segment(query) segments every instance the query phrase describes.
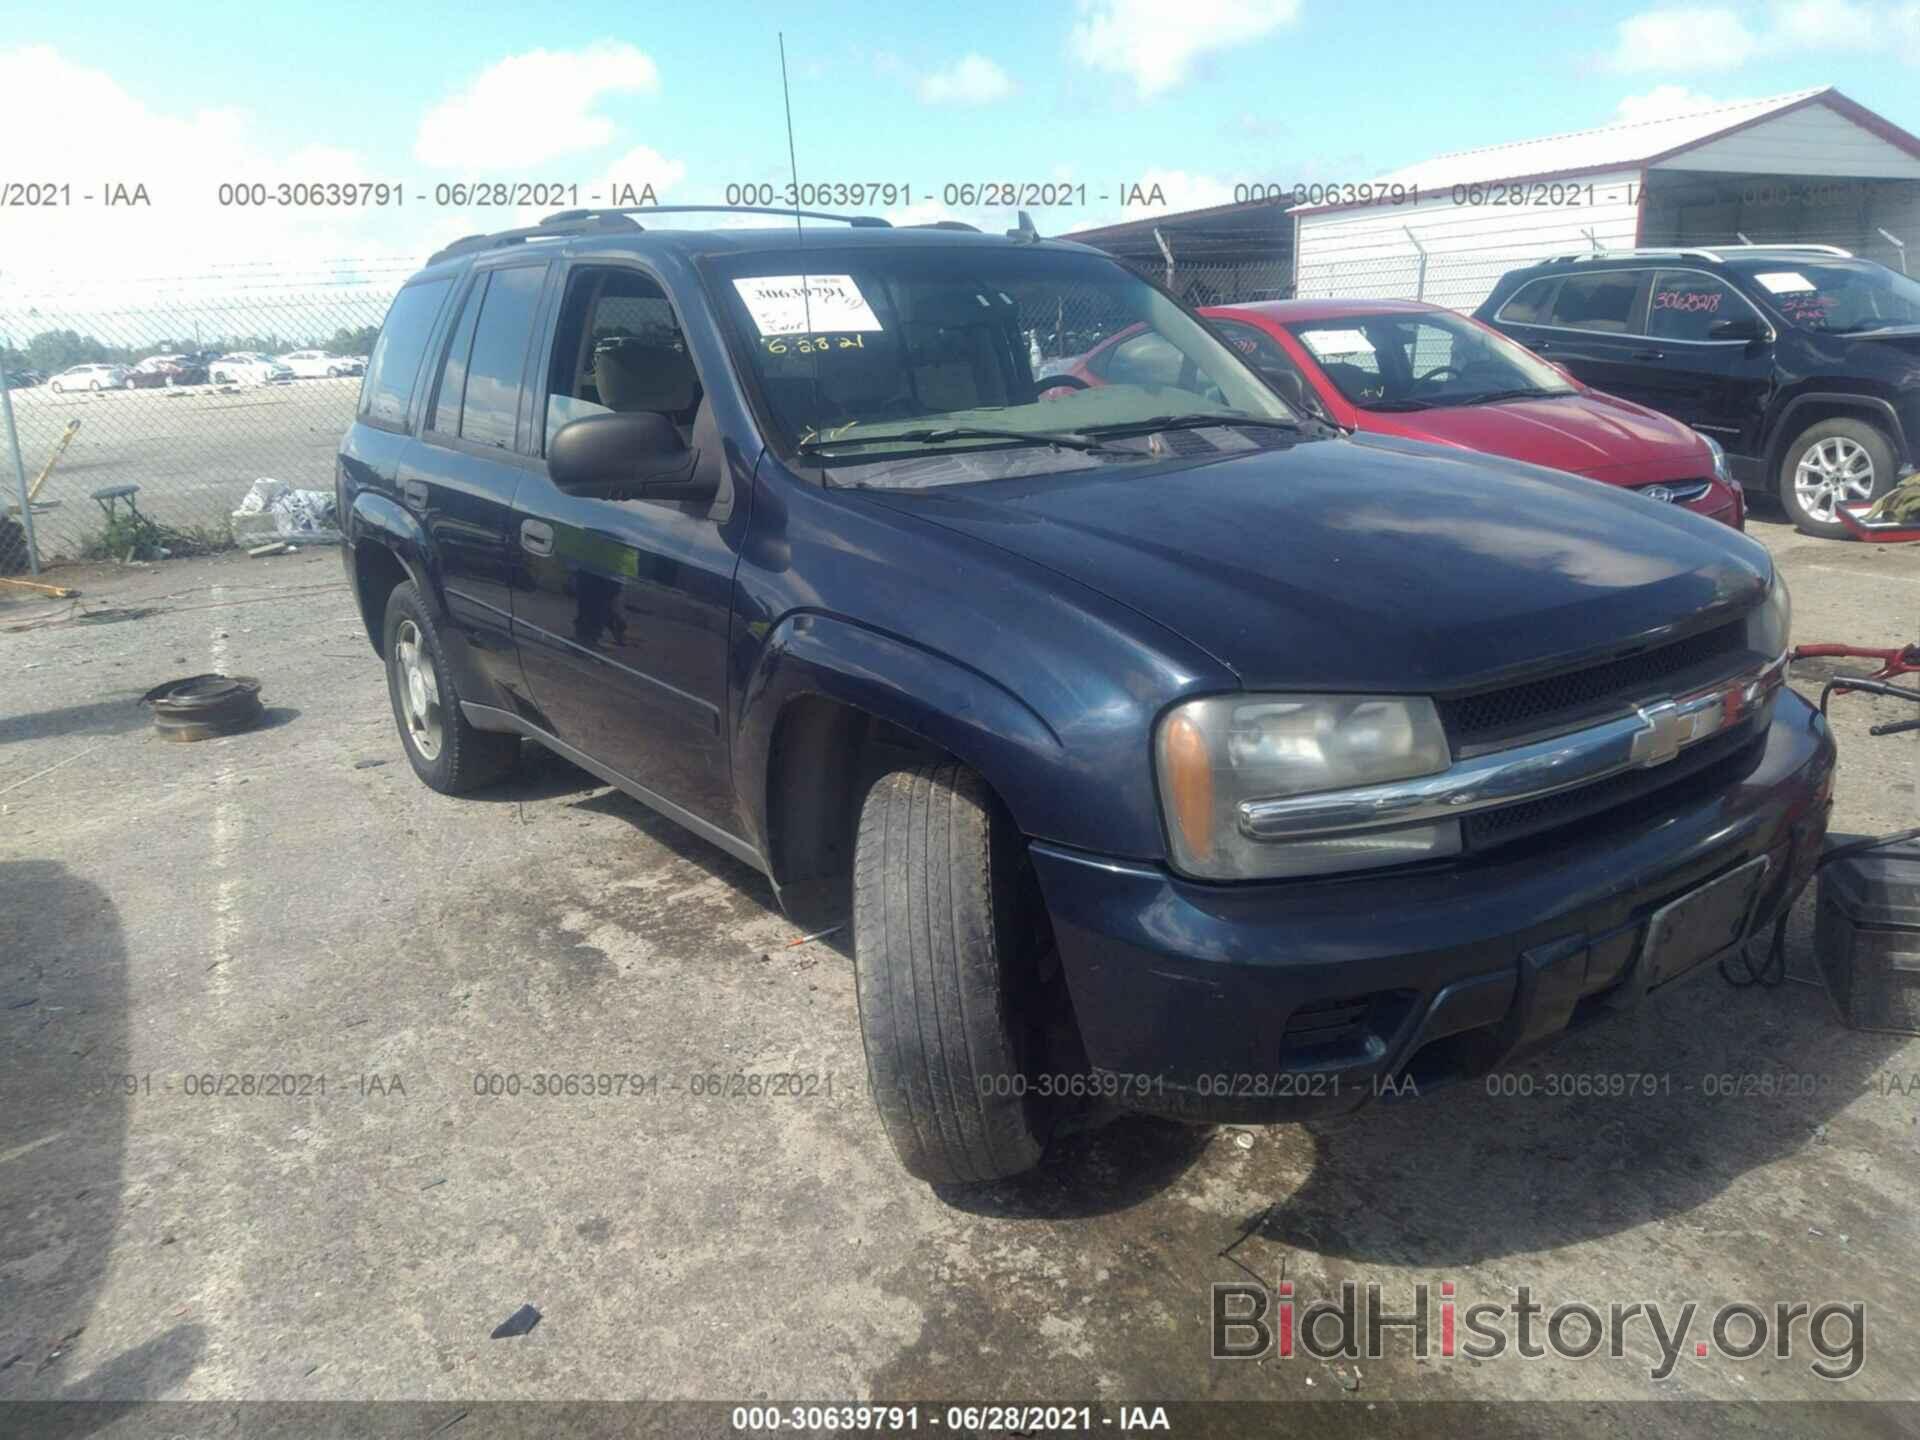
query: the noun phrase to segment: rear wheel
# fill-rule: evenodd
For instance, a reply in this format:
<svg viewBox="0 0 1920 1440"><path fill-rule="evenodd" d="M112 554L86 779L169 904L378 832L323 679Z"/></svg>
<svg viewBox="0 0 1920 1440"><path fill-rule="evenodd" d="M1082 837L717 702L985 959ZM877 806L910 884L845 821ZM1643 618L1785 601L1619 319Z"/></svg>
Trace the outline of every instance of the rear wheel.
<svg viewBox="0 0 1920 1440"><path fill-rule="evenodd" d="M1778 491L1788 516L1803 533L1828 538L1846 538L1848 533L1838 516L1836 505L1870 502L1893 485L1895 464L1892 445L1883 432L1866 421L1838 416L1812 425L1793 441L1782 460Z"/></svg>
<svg viewBox="0 0 1920 1440"><path fill-rule="evenodd" d="M1041 1054L1050 1010L1040 982L1045 924L1017 832L981 778L956 762L938 762L890 772L873 786L864 803L855 844L854 949L861 1028L875 1104L902 1165L915 1176L931 1183L979 1182L1014 1175L1039 1163L1052 1120L1030 1080Z"/></svg>
<svg viewBox="0 0 1920 1440"><path fill-rule="evenodd" d="M476 730L464 717L454 680L445 664L439 633L415 586L408 581L395 587L387 602L384 648L391 703L409 761L418 777L431 788L448 795L465 793L501 779L513 766L520 745L516 736Z"/></svg>

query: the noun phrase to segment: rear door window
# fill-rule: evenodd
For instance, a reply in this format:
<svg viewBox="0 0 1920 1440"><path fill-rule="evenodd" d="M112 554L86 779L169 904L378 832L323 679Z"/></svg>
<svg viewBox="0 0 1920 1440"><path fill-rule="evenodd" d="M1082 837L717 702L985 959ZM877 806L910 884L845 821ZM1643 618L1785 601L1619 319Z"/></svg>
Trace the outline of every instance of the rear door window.
<svg viewBox="0 0 1920 1440"><path fill-rule="evenodd" d="M372 422L392 427L405 427L415 383L433 331L437 315L452 281L444 277L403 287L390 308L373 350L364 380L359 414Z"/></svg>
<svg viewBox="0 0 1920 1440"><path fill-rule="evenodd" d="M1753 313L1747 302L1718 278L1696 271L1662 271L1657 274L1651 295L1647 332L1657 338L1687 341L1708 341L1712 326L1723 319L1752 317Z"/></svg>
<svg viewBox="0 0 1920 1440"><path fill-rule="evenodd" d="M1638 320L1643 308L1641 298L1646 277L1644 272L1610 271L1590 274L1575 274L1564 277L1553 303L1551 324L1562 327L1620 334L1636 333L1639 329Z"/></svg>
<svg viewBox="0 0 1920 1440"><path fill-rule="evenodd" d="M458 430L461 439L505 449L513 448L520 398L537 304L547 269L542 265L492 270L474 329Z"/></svg>

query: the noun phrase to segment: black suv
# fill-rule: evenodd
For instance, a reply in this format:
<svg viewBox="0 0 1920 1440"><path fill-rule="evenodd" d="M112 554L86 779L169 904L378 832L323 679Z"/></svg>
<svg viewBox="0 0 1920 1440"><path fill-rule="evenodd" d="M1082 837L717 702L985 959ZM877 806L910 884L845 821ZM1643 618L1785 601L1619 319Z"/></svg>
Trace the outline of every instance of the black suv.
<svg viewBox="0 0 1920 1440"><path fill-rule="evenodd" d="M1506 273L1476 315L1598 389L1650 406L1686 422L1723 446L1733 475L1747 486L1775 491L1795 525L1811 535L1844 537L1835 505L1875 499L1913 467L1920 438L1920 282L1827 245L1638 250L1565 256Z"/></svg>
<svg viewBox="0 0 1920 1440"><path fill-rule="evenodd" d="M1783 684L1788 595L1764 548L1721 524L1592 481L1458 449L1343 433L1297 414L1193 313L1106 255L1033 236L885 226L644 231L627 212L565 213L540 226L454 243L399 292L380 334L337 468L346 563L412 768L433 789L459 793L505 774L523 737L549 747L768 875L785 909L809 930L850 918L860 1018L875 1103L903 1163L927 1180L984 1180L1031 1166L1062 1119L1104 1102L1194 1118L1275 1119L1351 1109L1384 1090L1481 1073L1516 1050L1630 1005L1772 921L1808 877L1826 825L1833 750L1823 719ZM1168 378L1106 383L1040 373L1074 345L1150 330Z"/></svg>

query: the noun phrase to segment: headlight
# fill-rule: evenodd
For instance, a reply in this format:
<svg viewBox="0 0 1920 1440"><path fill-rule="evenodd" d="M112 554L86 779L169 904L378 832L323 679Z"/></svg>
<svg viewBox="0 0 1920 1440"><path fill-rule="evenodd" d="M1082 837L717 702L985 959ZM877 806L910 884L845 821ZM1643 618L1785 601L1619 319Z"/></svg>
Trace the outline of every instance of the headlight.
<svg viewBox="0 0 1920 1440"><path fill-rule="evenodd" d="M1740 488L1732 476L1723 446L1711 436L1702 432L1696 431L1708 446L1712 459L1713 474L1717 480L1734 488Z"/></svg>
<svg viewBox="0 0 1920 1440"><path fill-rule="evenodd" d="M1771 659L1780 657L1789 648L1791 624L1791 600L1785 578L1776 567L1766 599L1761 606L1750 614L1747 621L1747 647Z"/></svg>
<svg viewBox="0 0 1920 1440"><path fill-rule="evenodd" d="M1430 699L1367 696L1234 695L1190 701L1171 710L1161 721L1155 740L1157 778L1175 867L1200 878L1235 879L1325 874L1396 864L1459 853L1459 823L1443 822L1301 841L1261 842L1241 833L1237 807L1244 801L1337 790L1434 774L1448 769L1452 756L1436 710Z"/></svg>

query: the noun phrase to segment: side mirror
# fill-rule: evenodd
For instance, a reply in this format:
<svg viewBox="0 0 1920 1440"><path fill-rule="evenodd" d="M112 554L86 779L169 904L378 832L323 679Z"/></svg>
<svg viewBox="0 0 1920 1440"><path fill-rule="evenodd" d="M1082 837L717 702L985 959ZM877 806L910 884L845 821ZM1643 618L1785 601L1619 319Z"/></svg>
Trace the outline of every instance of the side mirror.
<svg viewBox="0 0 1920 1440"><path fill-rule="evenodd" d="M1302 376L1292 369L1277 367L1263 369L1259 372L1280 395L1296 410L1310 417L1325 419L1323 409L1315 396L1310 393Z"/></svg>
<svg viewBox="0 0 1920 1440"><path fill-rule="evenodd" d="M1720 341L1751 341L1763 338L1765 331L1759 320L1750 314L1716 321L1709 328L1708 339Z"/></svg>
<svg viewBox="0 0 1920 1440"><path fill-rule="evenodd" d="M608 499L636 498L690 500L709 498L717 492L717 479L698 475L698 452L687 448L670 418L657 412L618 412L576 419L560 428L549 443L547 459L550 478L558 489L570 495Z"/></svg>

